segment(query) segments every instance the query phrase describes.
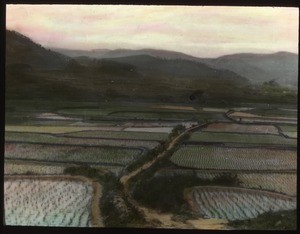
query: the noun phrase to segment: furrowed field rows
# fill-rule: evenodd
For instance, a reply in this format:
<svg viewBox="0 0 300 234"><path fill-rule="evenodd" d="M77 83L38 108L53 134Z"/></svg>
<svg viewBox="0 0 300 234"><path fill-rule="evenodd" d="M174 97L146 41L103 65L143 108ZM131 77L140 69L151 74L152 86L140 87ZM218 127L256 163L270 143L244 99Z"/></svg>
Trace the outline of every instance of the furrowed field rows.
<svg viewBox="0 0 300 234"><path fill-rule="evenodd" d="M64 169L69 166L75 166L70 161L70 165L66 163L43 162L32 161L28 160L24 161L25 160L6 159L4 163L4 174L7 175L29 175L27 174L34 175L59 175L64 174ZM106 166L96 165L90 165L91 168L95 168L99 170L105 171L109 171L116 175L120 174L124 168L124 166L104 165Z"/></svg>
<svg viewBox="0 0 300 234"><path fill-rule="evenodd" d="M153 133L171 133L171 132L173 128L174 127L147 127L149 128L145 127L127 127L129 128L125 128L124 131L135 132Z"/></svg>
<svg viewBox="0 0 300 234"><path fill-rule="evenodd" d="M292 117L296 118L297 116L297 109L293 109L277 108L267 108L269 109L263 108L254 108L254 109L246 111L247 112L253 114L262 116L267 117L288 117L286 118Z"/></svg>
<svg viewBox="0 0 300 234"><path fill-rule="evenodd" d="M18 178L14 179L10 178L6 178L4 184L4 193L5 221L6 225L37 226L61 226L84 227L88 227L92 226L92 201L93 187L91 184L81 181L32 179Z"/></svg>
<svg viewBox="0 0 300 234"><path fill-rule="evenodd" d="M263 189L272 191L286 194L292 196L296 196L297 194L297 175L295 174L278 174L266 173L262 174L254 173L248 174L244 173L246 174L238 174L238 178L242 182L242 186L248 188Z"/></svg>
<svg viewBox="0 0 300 234"><path fill-rule="evenodd" d="M297 118L297 114L293 114L293 116L276 115L264 115L253 113L247 112L233 111L235 112L231 112L228 114L232 117L237 117L254 118L265 119L284 120L296 120Z"/></svg>
<svg viewBox="0 0 300 234"><path fill-rule="evenodd" d="M115 139L101 139L84 137L76 136L72 136L68 137L67 135L61 136L57 136L45 134L31 133L7 132L5 134L5 140L11 142L28 142L45 143L68 144L80 145L99 146L105 146L128 147L141 147L151 149L159 145L159 141L141 141L137 140Z"/></svg>
<svg viewBox="0 0 300 234"><path fill-rule="evenodd" d="M141 154L141 150L137 149L124 149L107 147L103 148L97 147L70 146L66 146L33 144L19 143L21 144L9 143L5 143L5 158L12 159L35 160L39 161L80 163L93 164L110 164L115 165L124 166L130 163L138 158Z"/></svg>
<svg viewBox="0 0 300 234"><path fill-rule="evenodd" d="M211 132L219 132L246 133L252 133L271 134L278 134L278 130L275 126L269 125L251 125L228 123L212 123L214 124L210 124L206 127L202 129L202 131Z"/></svg>
<svg viewBox="0 0 300 234"><path fill-rule="evenodd" d="M296 173L287 173L279 172L281 173L265 172L253 173L244 171L246 172L233 171L235 172L209 171L205 170L205 171L189 169L163 169L158 171L153 175L156 177L171 177L179 175L187 175L204 180L208 180L211 181L218 178L221 178L227 175L234 175L240 183L239 187L248 188L267 190L292 196L296 196L297 192L297 177Z"/></svg>
<svg viewBox="0 0 300 234"><path fill-rule="evenodd" d="M250 134L228 133L206 132L194 132L188 141L189 142L210 142L231 143L256 144L280 145L291 146L297 146L297 139L289 139L282 136L278 135L254 134Z"/></svg>
<svg viewBox="0 0 300 234"><path fill-rule="evenodd" d="M279 119L267 118L269 119L265 118L242 118L242 120L241 121L245 123L272 123L276 124L277 123L282 124L280 123L287 124L297 124L297 119Z"/></svg>
<svg viewBox="0 0 300 234"><path fill-rule="evenodd" d="M216 218L230 220L230 221L237 220L242 220L254 218L261 214L271 211L275 212L285 210L292 210L296 209L296 198L285 195L257 190L224 187L204 186L192 187L188 193L187 191L186 197L191 207L202 216L209 218Z"/></svg>
<svg viewBox="0 0 300 234"><path fill-rule="evenodd" d="M195 112L187 112L185 113L181 111L175 112L166 111L166 112L160 111L162 112L147 112L127 111L120 111L116 112L113 112L108 115L111 117L118 117L134 119L176 119L174 120L181 119L185 119L190 120L194 118L200 118L204 119L206 118L208 119L213 117L213 114L212 114L208 112L199 113Z"/></svg>
<svg viewBox="0 0 300 234"><path fill-rule="evenodd" d="M15 125L6 125L5 127L5 131L20 132L28 132L47 133L51 133L56 134L73 132L82 131L95 130L114 131L121 131L123 127L101 127L93 126L89 127L85 126L86 127L78 126L35 126Z"/></svg>
<svg viewBox="0 0 300 234"><path fill-rule="evenodd" d="M297 118L285 117L270 117L262 116L244 112L232 112L234 113L229 113L228 116L236 121L247 123L280 123L293 124L297 124Z"/></svg>
<svg viewBox="0 0 300 234"><path fill-rule="evenodd" d="M267 149L245 148L227 148L223 147L201 146L192 146L188 147L182 147L174 153L170 159L172 162L179 166L201 169L247 170L297 170L297 152L292 150L277 150Z"/></svg>
<svg viewBox="0 0 300 234"><path fill-rule="evenodd" d="M83 131L79 132L76 132L64 134L64 136L75 136L79 137L104 138L123 139L142 140L155 140L159 141L164 140L168 137L167 133L140 132L120 131Z"/></svg>
<svg viewBox="0 0 300 234"><path fill-rule="evenodd" d="M66 166L58 165L50 165L31 163L24 163L9 161L5 160L4 165L4 174L29 174L27 173L34 174L48 175L51 174L55 175L59 174L63 174L65 167Z"/></svg>

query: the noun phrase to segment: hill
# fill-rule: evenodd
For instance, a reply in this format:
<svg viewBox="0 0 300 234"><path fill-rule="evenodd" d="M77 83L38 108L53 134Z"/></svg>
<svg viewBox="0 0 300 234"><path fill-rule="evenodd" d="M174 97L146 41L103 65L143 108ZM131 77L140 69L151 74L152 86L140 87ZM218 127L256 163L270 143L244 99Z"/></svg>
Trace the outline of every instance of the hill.
<svg viewBox="0 0 300 234"><path fill-rule="evenodd" d="M169 59L183 59L192 61L196 61L199 59L196 57L194 57L183 53L172 51L167 50L149 49L132 50L128 49L119 49L111 50L105 49L83 50L61 49L63 48L48 48L54 51L63 54L67 56L75 58L76 57L87 57L100 59L105 58L114 58L125 57L141 55L148 55L154 57Z"/></svg>
<svg viewBox="0 0 300 234"><path fill-rule="evenodd" d="M219 69L228 70L248 79L248 80L254 84L260 84L267 82L275 81L280 84L297 90L298 80L298 56L299 55L287 52L281 52L270 54L262 54L246 53L227 55L216 58L199 58L184 53L166 50L150 49L131 50L127 49L108 50L102 49L94 50L90 51L66 50L53 48L53 50L72 57L81 57L76 59L88 61L88 58L101 59L105 58L110 59L114 59L118 58L123 61L125 61L124 57L139 56L147 55L152 57L164 59L192 61L207 65L211 68L221 70Z"/></svg>
<svg viewBox="0 0 300 234"><path fill-rule="evenodd" d="M33 69L43 70L64 69L67 65L68 61L70 60L68 57L45 48L38 44L34 42L29 38L17 32L8 30L6 32L6 66L24 65Z"/></svg>
<svg viewBox="0 0 300 234"><path fill-rule="evenodd" d="M248 79L254 83L259 83L268 82L274 80L281 85L288 86L293 88L297 88L298 82L298 55L296 54L285 52L279 52L272 54L252 54L248 53L240 54L236 54L223 56L215 59L202 59L201 61L206 64L214 68L219 69L227 69L236 73Z"/></svg>
<svg viewBox="0 0 300 234"><path fill-rule="evenodd" d="M148 101L171 102L221 103L232 102L275 101L279 100L284 102L294 100L294 95L283 91L281 87L260 87L251 85L246 78L228 70L213 68L203 63L181 58L174 59L174 56L184 56L175 52L150 51L158 56L148 55L137 55L100 59L91 58L86 56L71 58L44 48L27 37L15 32L7 31L6 73L6 98L17 100L31 100L37 103L42 100L53 100L53 105L57 101L79 101L106 102L111 100L118 101Z"/></svg>

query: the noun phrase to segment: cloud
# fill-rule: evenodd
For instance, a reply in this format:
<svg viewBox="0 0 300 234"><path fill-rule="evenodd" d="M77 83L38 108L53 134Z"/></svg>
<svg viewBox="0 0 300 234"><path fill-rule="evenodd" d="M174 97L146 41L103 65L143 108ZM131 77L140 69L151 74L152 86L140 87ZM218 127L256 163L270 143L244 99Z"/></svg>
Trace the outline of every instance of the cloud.
<svg viewBox="0 0 300 234"><path fill-rule="evenodd" d="M218 55L243 52L287 51L298 52L298 19L299 13L297 8L247 7L183 6L142 6L120 5L7 5L7 27L23 33L44 46L79 49L93 49L107 46L111 49L124 47L130 49L145 47L150 48L158 48L178 51L187 53L197 56L212 57Z"/></svg>

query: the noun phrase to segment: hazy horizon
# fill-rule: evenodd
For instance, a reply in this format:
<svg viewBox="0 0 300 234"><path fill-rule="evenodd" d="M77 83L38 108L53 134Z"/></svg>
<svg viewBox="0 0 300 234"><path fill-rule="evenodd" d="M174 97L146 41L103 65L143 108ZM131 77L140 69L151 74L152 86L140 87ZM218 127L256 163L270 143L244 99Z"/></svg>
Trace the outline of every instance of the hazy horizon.
<svg viewBox="0 0 300 234"><path fill-rule="evenodd" d="M142 49L152 49L174 51L180 52L197 57L213 58L228 54L243 53L249 53L270 54L284 51L298 54L298 18L299 12L297 8L267 7L227 7L205 6L141 6L119 5L36 5L7 5L7 16L6 20L7 28L21 33L47 48L56 48L76 50L89 50L106 49L110 50L121 49L137 50Z"/></svg>

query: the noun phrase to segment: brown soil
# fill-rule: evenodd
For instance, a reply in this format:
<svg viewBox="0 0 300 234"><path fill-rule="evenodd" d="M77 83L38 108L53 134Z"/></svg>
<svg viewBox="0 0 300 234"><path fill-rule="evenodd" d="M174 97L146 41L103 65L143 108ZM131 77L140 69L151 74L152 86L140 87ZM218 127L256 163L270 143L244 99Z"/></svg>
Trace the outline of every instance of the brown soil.
<svg viewBox="0 0 300 234"><path fill-rule="evenodd" d="M193 107L189 106L179 106L163 105L153 105L155 106L151 106L151 108L168 109L175 110L184 110L195 111L197 110Z"/></svg>

